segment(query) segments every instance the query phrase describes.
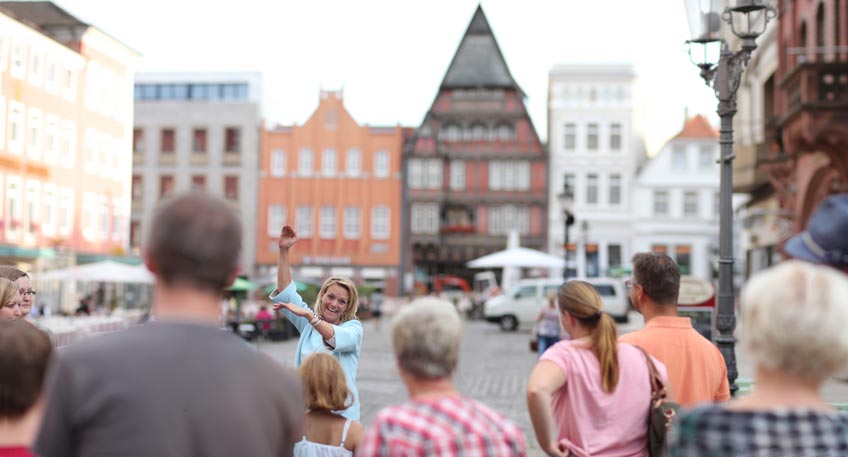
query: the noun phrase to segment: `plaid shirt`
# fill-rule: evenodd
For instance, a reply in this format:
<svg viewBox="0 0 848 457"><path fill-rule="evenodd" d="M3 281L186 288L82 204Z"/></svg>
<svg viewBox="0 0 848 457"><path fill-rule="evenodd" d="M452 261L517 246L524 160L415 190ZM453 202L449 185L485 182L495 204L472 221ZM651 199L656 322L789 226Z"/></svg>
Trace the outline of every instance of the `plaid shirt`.
<svg viewBox="0 0 848 457"><path fill-rule="evenodd" d="M357 453L358 457L463 456L467 457L514 456L526 456L525 442L521 430L512 422L473 399L452 396L424 400L410 401L402 405L388 407L379 412L372 426L367 430Z"/></svg>
<svg viewBox="0 0 848 457"><path fill-rule="evenodd" d="M848 416L837 412L825 412L810 410L740 411L729 410L718 406L710 406L695 409L682 416L672 431L668 455L672 457L710 457L714 456L757 457L774 456L813 457L848 456Z"/></svg>

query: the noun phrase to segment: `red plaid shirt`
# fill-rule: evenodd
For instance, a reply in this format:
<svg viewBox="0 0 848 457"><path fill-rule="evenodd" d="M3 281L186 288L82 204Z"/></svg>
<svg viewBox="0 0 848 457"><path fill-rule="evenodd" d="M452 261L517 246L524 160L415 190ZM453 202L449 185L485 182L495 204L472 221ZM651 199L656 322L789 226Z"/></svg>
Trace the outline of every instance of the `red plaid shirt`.
<svg viewBox="0 0 848 457"><path fill-rule="evenodd" d="M449 396L432 399L410 401L402 405L388 407L379 412L372 426L367 430L356 455L360 457L384 456L389 457L435 456L500 457L526 456L526 446L522 432L516 425L477 401L467 398Z"/></svg>

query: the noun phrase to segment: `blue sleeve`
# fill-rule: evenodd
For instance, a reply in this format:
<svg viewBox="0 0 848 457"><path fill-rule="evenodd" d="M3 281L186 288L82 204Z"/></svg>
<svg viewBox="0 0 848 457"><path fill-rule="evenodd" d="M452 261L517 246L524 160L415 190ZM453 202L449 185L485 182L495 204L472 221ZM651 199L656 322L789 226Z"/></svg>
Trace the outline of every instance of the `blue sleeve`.
<svg viewBox="0 0 848 457"><path fill-rule="evenodd" d="M362 326L359 320L353 320L342 323L340 326L334 326L335 347L334 352L359 352L361 348L363 332Z"/></svg>
<svg viewBox="0 0 848 457"><path fill-rule="evenodd" d="M286 288L276 295L270 294L269 297L273 303L291 303L302 308L309 308L298 293L297 293L294 281L292 280ZM306 318L298 316L285 309L281 309L280 311L297 329L301 334L308 323Z"/></svg>

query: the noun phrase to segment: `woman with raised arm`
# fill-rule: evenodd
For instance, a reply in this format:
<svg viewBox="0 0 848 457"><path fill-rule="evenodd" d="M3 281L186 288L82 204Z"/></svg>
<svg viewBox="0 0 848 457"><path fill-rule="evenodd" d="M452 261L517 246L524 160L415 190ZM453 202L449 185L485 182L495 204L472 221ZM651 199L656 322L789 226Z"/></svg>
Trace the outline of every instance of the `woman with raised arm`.
<svg viewBox="0 0 848 457"><path fill-rule="evenodd" d="M298 368L308 355L314 352L329 352L338 359L344 371L347 384L353 394L353 404L348 409L336 412L344 417L360 421L360 403L355 382L362 340L363 330L361 323L356 318L358 295L356 287L348 277L331 277L324 281L311 310L297 292L292 277L290 267L289 252L297 240L297 235L290 225L285 225L282 229L279 242L277 289L269 297L274 303L274 309L283 313L286 317L301 333L294 359L294 366Z"/></svg>

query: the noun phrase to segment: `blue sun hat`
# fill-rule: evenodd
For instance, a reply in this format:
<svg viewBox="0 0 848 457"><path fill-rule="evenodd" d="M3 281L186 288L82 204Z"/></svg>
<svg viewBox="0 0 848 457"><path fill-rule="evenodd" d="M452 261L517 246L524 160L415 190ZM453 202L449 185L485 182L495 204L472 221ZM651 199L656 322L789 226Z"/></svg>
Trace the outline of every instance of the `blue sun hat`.
<svg viewBox="0 0 848 457"><path fill-rule="evenodd" d="M831 195L824 200L811 216L806 230L791 237L784 245L784 252L792 257L812 262L840 267L848 266L848 194Z"/></svg>

